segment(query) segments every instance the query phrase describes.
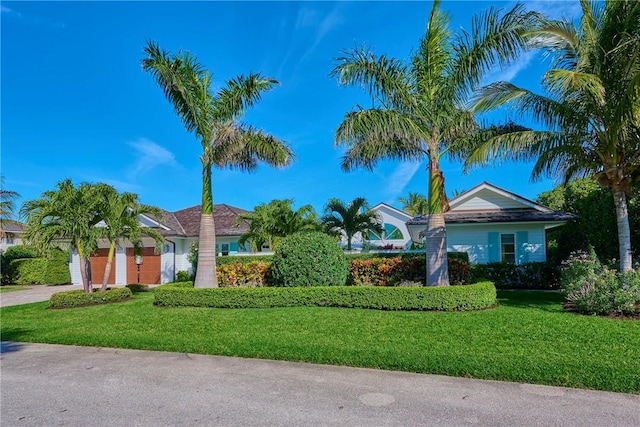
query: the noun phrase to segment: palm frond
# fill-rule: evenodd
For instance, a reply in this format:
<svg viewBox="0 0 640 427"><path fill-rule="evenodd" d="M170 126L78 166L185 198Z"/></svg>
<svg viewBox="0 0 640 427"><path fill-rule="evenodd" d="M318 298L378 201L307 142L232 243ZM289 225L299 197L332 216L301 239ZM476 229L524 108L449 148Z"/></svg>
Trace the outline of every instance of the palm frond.
<svg viewBox="0 0 640 427"><path fill-rule="evenodd" d="M247 76L241 75L228 81L225 87L220 90L213 100L213 119L217 122L224 122L234 120L243 115L246 110L261 100L263 93L272 89L280 83L278 81L269 77L265 77L258 73L251 73Z"/></svg>

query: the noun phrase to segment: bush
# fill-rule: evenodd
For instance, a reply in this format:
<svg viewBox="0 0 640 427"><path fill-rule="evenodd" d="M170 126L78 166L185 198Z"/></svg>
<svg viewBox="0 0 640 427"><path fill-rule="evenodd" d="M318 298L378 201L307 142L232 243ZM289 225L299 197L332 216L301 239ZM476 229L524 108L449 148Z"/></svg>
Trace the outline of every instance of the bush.
<svg viewBox="0 0 640 427"><path fill-rule="evenodd" d="M333 238L323 233L317 232L304 232L294 234L284 238L275 253L273 259L270 272L270 281L275 286L293 287L298 286L326 286L345 285L349 268L344 253Z"/></svg>
<svg viewBox="0 0 640 427"><path fill-rule="evenodd" d="M10 262L10 268L14 273L13 282L20 285L46 284L51 285L58 285L67 284L71 282L70 274L66 257L54 256L47 258L36 258L16 259Z"/></svg>
<svg viewBox="0 0 640 427"><path fill-rule="evenodd" d="M432 287L358 287L344 286L298 287L191 289L174 286L162 286L155 289L154 296L156 305L174 307L178 306L228 308L263 308L309 306L322 306L390 310L470 311L490 307L496 305L496 289L490 282L484 282L466 286Z"/></svg>
<svg viewBox="0 0 640 427"><path fill-rule="evenodd" d="M567 302L574 307L576 311L587 314L610 315L640 315L640 269L621 274L614 270L602 265L592 250L588 253L581 251L571 253L570 258L562 263L562 272L561 285L566 297Z"/></svg>
<svg viewBox="0 0 640 427"><path fill-rule="evenodd" d="M259 287L266 286L266 279L268 275L270 267L269 263L261 261L255 261L247 263L219 265L217 269L218 283L220 287Z"/></svg>
<svg viewBox="0 0 640 427"><path fill-rule="evenodd" d="M232 264L246 264L255 262L259 261L262 262L271 263L273 260L273 255L258 255L242 256L232 255L230 256L216 256L216 262L217 266L227 265Z"/></svg>
<svg viewBox="0 0 640 427"><path fill-rule="evenodd" d="M403 281L408 281L425 283L426 263L425 254L412 254L408 256L397 255L392 257L371 257L352 260L348 277L347 284L358 286L395 286ZM468 284L470 268L465 257L453 256L448 256L449 278L452 285Z"/></svg>
<svg viewBox="0 0 640 427"><path fill-rule="evenodd" d="M3 285L16 283L17 275L15 268L11 266L11 261L18 259L36 258L41 256L34 246L24 245L15 245L7 248L6 252L0 254L0 270L2 275L1 284Z"/></svg>
<svg viewBox="0 0 640 427"><path fill-rule="evenodd" d="M175 282L167 283L156 288L168 286L176 287L181 288L193 288L194 284L193 281L179 281Z"/></svg>
<svg viewBox="0 0 640 427"><path fill-rule="evenodd" d="M180 282L187 281L191 280L192 278L190 274L186 271L178 271L176 275L176 281Z"/></svg>
<svg viewBox="0 0 640 427"><path fill-rule="evenodd" d="M50 308L68 308L102 304L114 302L119 302L131 298L132 294L130 289L125 287L126 288L118 288L95 292L87 293L82 290L76 290L54 293L50 299Z"/></svg>
<svg viewBox="0 0 640 427"><path fill-rule="evenodd" d="M493 262L484 264L472 264L470 267L470 281L488 280L494 283L497 289L529 289L548 290L559 289L559 269L551 264L542 262L535 262L518 265L510 263L498 262Z"/></svg>
<svg viewBox="0 0 640 427"><path fill-rule="evenodd" d="M132 293L147 292L149 291L149 286L145 284L140 284L136 283L134 284L127 284L126 286Z"/></svg>

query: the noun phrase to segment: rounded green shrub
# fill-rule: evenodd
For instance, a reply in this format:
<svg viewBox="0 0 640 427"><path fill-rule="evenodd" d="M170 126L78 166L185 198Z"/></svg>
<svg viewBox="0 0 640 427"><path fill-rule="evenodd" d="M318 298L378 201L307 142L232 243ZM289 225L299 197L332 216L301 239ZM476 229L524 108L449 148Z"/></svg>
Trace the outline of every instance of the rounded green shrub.
<svg viewBox="0 0 640 427"><path fill-rule="evenodd" d="M294 234L283 239L273 257L270 273L270 281L273 286L295 287L300 286L324 286L345 285L349 268L344 253L333 238L323 233L317 232L304 232Z"/></svg>

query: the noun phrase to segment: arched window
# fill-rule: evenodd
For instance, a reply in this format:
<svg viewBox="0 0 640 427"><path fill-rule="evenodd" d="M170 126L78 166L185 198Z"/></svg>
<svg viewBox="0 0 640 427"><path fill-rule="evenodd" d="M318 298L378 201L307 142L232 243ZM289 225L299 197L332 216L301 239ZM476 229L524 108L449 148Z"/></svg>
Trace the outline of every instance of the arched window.
<svg viewBox="0 0 640 427"><path fill-rule="evenodd" d="M384 226L384 231L382 236L375 232L369 232L368 236L368 240L376 241L377 240L404 240L404 236L400 229L392 224L384 223L383 228Z"/></svg>

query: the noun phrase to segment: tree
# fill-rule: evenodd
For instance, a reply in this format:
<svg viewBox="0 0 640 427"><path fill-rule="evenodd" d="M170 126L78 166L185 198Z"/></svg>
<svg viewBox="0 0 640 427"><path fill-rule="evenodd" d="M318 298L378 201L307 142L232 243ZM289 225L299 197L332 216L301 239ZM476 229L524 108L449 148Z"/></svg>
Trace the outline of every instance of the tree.
<svg viewBox="0 0 640 427"><path fill-rule="evenodd" d="M57 189L43 192L39 199L28 201L22 206L20 213L27 218L23 236L25 240L35 245L41 253L45 253L53 246L74 250L78 253L80 260L80 271L85 293L93 291L88 279L89 261L89 255L97 249L97 239L99 235L99 228L95 226L101 221L99 206L100 200L94 185L83 183L76 188L69 179L57 183Z"/></svg>
<svg viewBox="0 0 640 427"><path fill-rule="evenodd" d="M428 213L428 202L427 198L423 195L416 192L409 192L407 197L398 198L398 202L402 205L402 210L406 212L410 215L416 217L416 216L425 215Z"/></svg>
<svg viewBox="0 0 640 427"><path fill-rule="evenodd" d="M577 250L587 251L590 245L594 249L600 260L607 261L618 257L618 240L611 237L616 234L617 223L612 193L598 184L593 178L578 178L566 184L562 184L549 191L541 193L537 198L540 203L555 210L569 212L577 215L576 219L568 221L566 225L549 231L548 238L550 248L547 259L557 262L568 259L571 252ZM634 197L629 200L629 217L631 232L631 242L634 247L640 243L640 198Z"/></svg>
<svg viewBox="0 0 640 427"><path fill-rule="evenodd" d="M243 221L249 221L249 230L240 237L239 243L244 244L248 241L250 242L254 251L261 251L262 246L266 243L270 250L274 250L278 245L281 239L297 232L306 231L315 231L319 229L319 224L316 213L311 205L305 205L294 211L292 207L293 199L286 199L282 200L273 200L267 204L261 204L255 207L253 212L239 214L236 220L236 225Z"/></svg>
<svg viewBox="0 0 640 427"><path fill-rule="evenodd" d="M219 168L233 168L249 171L255 170L260 160L278 167L290 164L293 154L285 143L272 136L239 121L245 111L259 101L263 93L273 88L278 82L273 79L257 74L242 75L230 80L214 95L211 90L212 75L199 64L194 56L187 52L170 53L149 41L144 51L147 57L142 60L143 71L150 73L161 88L188 132L193 132L202 147L202 206L199 237L198 266L194 287L217 287L215 240L215 227L213 217L212 166Z"/></svg>
<svg viewBox="0 0 640 427"><path fill-rule="evenodd" d="M156 252L160 250L164 237L154 229L140 226L139 215L151 215L160 220L164 215L159 208L148 205L140 204L136 194L126 192L118 193L113 187L106 184L98 184L96 190L99 199L98 206L99 214L105 226L99 228L99 237L109 241L109 249L101 289L106 290L109 277L112 267L112 263L116 247L125 239L132 243L136 247L140 246L143 234L154 239Z"/></svg>
<svg viewBox="0 0 640 427"><path fill-rule="evenodd" d="M464 105L471 89L477 85L485 72L497 63L503 64L515 58L526 44L522 36L532 21L532 15L524 13L520 4L500 18L497 11L492 9L473 21L472 31L455 36L448 28L450 19L439 9L440 1L435 0L424 35L416 52L408 63L382 55L377 56L363 48L346 51L331 74L336 77L340 84L364 87L372 98L372 109L359 108L346 114L335 135L335 145L348 148L341 164L344 171L360 166L371 170L379 159L421 161L426 158L428 162L428 217L426 239L426 285L449 285L448 275L444 213L448 208L440 162L445 155L455 158L463 157L463 146L470 143L469 134L484 138L481 128Z"/></svg>
<svg viewBox="0 0 640 427"><path fill-rule="evenodd" d="M612 193L616 214L620 271L630 271L632 264L632 256L627 198L634 187L638 189L640 182L640 2L627 0L598 2L581 0L582 16L577 26L573 21L558 21L541 18L531 35L530 47L541 49L551 60L551 66L542 79L543 95L505 82L495 82L481 89L475 98L475 111L487 111L504 106L512 107L522 115L528 115L542 124L546 130L529 130L492 138L469 157L469 163L484 163L492 159L535 160L532 176L533 181L543 176L562 177L565 183L576 177L593 176L601 185Z"/></svg>
<svg viewBox="0 0 640 427"><path fill-rule="evenodd" d="M373 231L381 234L384 230L381 224L381 220L377 213L371 209L364 198L359 197L345 205L342 201L336 198L331 198L325 207L323 216L321 221L329 232L337 231L346 237L347 241L347 250L351 250L352 237L359 232L364 236Z"/></svg>
<svg viewBox="0 0 640 427"><path fill-rule="evenodd" d="M4 179L1 175L0 178L0 237L5 237L6 234L5 229L5 225L10 224L19 224L19 222L14 219L15 205L15 200L20 196L17 192L4 189Z"/></svg>

